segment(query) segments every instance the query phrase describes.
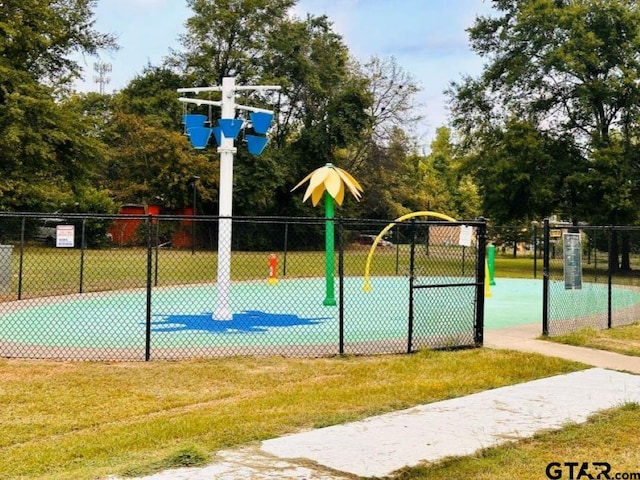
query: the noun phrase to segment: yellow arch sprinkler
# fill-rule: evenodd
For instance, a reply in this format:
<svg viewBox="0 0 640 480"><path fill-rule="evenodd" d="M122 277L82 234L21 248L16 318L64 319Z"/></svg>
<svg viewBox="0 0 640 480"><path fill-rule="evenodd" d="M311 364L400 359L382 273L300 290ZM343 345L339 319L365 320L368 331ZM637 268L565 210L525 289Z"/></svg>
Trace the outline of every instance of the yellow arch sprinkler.
<svg viewBox="0 0 640 480"><path fill-rule="evenodd" d="M362 188L358 181L347 172L328 162L326 165L315 170L307 176L292 189L292 192L309 180L309 184L303 198L303 202L311 197L313 206L317 205L324 195L326 224L325 233L325 265L326 287L326 296L323 302L324 306L335 306L334 279L335 265L334 256L334 202L342 205L345 193L345 186L358 201L361 197Z"/></svg>
<svg viewBox="0 0 640 480"><path fill-rule="evenodd" d="M372 288L370 281L370 269L371 261L377 245L384 235L399 222L401 222L411 218L420 217L432 217L454 222L458 221L456 219L447 215L441 213L429 211L420 211L418 212L413 212L399 217L389 224L378 234L370 248L366 261L364 277L363 291L370 292ZM488 280L485 283L485 297L491 297ZM485 275L488 279L487 268L487 265L485 261Z"/></svg>

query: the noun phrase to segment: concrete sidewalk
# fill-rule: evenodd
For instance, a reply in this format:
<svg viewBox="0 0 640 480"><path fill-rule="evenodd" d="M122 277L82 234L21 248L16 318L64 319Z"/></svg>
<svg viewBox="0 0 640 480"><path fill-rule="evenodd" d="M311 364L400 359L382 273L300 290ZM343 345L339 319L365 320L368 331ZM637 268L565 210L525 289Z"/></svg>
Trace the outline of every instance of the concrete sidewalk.
<svg viewBox="0 0 640 480"><path fill-rule="evenodd" d="M171 470L148 476L144 480L342 480L364 477L383 477L403 467L426 462L434 462L448 456L467 455L487 447L529 437L542 430L558 429L569 423L583 423L593 413L632 402L640 403L640 376L624 372L640 373L640 359L612 353L568 346L535 339L539 334L539 324L485 332L485 347L527 351L578 361L597 367L582 371L495 389L467 396L420 406L359 421L290 435L265 441L258 445L244 449L218 452L215 463L207 467Z"/></svg>
<svg viewBox="0 0 640 480"><path fill-rule="evenodd" d="M535 339L541 335L541 324L531 324L484 332L484 346L488 348L506 349L546 355L581 362L591 366L623 371L640 374L640 357L633 357L611 352L567 345Z"/></svg>

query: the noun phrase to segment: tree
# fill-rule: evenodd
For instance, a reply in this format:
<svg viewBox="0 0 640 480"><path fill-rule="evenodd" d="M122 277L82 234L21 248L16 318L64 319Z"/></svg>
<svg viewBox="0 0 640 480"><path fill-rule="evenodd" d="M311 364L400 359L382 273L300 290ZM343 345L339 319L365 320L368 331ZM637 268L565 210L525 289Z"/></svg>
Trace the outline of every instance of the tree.
<svg viewBox="0 0 640 480"><path fill-rule="evenodd" d="M594 219L606 211L617 213L608 220L615 223L635 221L636 214L622 204L607 203L598 205L578 193L589 186L579 183L589 177L590 167L610 176L615 172L599 168L596 158L599 151L612 153L612 136L620 136L622 148L615 164L628 163L637 138L640 91L640 4L634 0L493 0L498 17L479 17L469 31L472 48L488 61L479 78L466 78L451 88L453 119L469 151L473 152L484 168L491 169L496 158L491 151L499 137L518 125L510 122L517 117L539 133L525 136L535 143L528 145L512 136L509 149L502 149L503 165L524 179L531 173L532 153L543 159L552 157L559 166L550 182L558 188L557 175L564 175L564 186L573 186L567 195L554 195L552 201L542 209L525 203L511 211L519 216L560 212L577 221L577 212ZM490 201L494 207L511 204L509 198L523 198L514 193L521 181L514 185L505 185L504 196ZM623 200L610 191L601 193L612 201ZM542 197L547 189L536 192L530 189L532 194L525 198ZM638 192L637 173L632 180L631 191ZM559 151L567 155L560 158L554 144L562 145ZM507 164L514 159L523 170ZM611 181L614 191L619 186Z"/></svg>
<svg viewBox="0 0 640 480"><path fill-rule="evenodd" d="M221 85L224 77L234 75L243 83L252 83L262 77L261 60L273 32L278 30L287 17L289 9L295 4L295 0L188 0L187 4L195 14L186 21L187 32L180 39L186 52L176 54L174 61L181 65L185 74L192 78L194 85Z"/></svg>
<svg viewBox="0 0 640 480"><path fill-rule="evenodd" d="M435 180L431 188L438 192L439 202L432 205L449 215L461 219L475 219L482 213L479 189L473 177L464 167L464 159L458 156L455 145L452 140L450 128L441 127L436 130L436 136L431 145L431 152L427 158L426 162Z"/></svg>
<svg viewBox="0 0 640 480"><path fill-rule="evenodd" d="M141 74L136 76L133 80L114 97L114 103L120 111L145 117L146 121L170 129L182 128L183 107L176 99L176 93L177 89L185 86L186 81L184 77L166 66L155 67L148 64Z"/></svg>
<svg viewBox="0 0 640 480"><path fill-rule="evenodd" d="M248 157L241 148L236 156L235 195L234 209L236 214L256 214L256 205L265 208L261 213L298 214L306 209L295 200L289 189L307 172L327 162L339 160L338 151L353 139L368 120L366 110L371 106L364 81L348 68L348 51L339 35L334 33L326 17L307 16L304 20L288 16L295 0L192 0L188 3L195 13L187 22L187 32L182 38L184 53L176 54L170 63L182 69L187 83L195 85L219 85L224 77L235 73L238 84L277 84L283 88L277 94L253 93L248 97L239 94L238 102L276 110L276 121L271 136L271 146L258 158ZM214 109L212 120L218 119L219 111Z"/></svg>
<svg viewBox="0 0 640 480"><path fill-rule="evenodd" d="M0 93L0 105L5 95L19 86L14 80L22 79L57 87L65 87L80 74L80 68L77 62L71 59L70 55L75 52L94 54L101 49L112 49L116 47L115 40L111 35L101 33L94 29L93 10L97 2L93 0L49 0L44 2L37 0L3 0L0 12L0 62L4 76Z"/></svg>
<svg viewBox="0 0 640 480"><path fill-rule="evenodd" d="M483 212L496 224L522 223L527 224L531 221L559 211L573 218L584 211L575 211L584 205L580 192L579 172L586 171L585 162L579 151L574 149L570 139L564 142L562 138L556 138L539 131L529 122L511 119L501 128L496 127L490 132L484 134L481 147L467 156L464 168L477 182L483 199Z"/></svg>
<svg viewBox="0 0 640 480"><path fill-rule="evenodd" d="M94 53L97 49L115 46L113 38L93 30L92 12L95 2L84 0L53 0L45 2L33 0L8 0L3 2L0 12L0 147L3 157L0 173L1 208L12 210L42 210L59 209L60 205L78 203L89 185L92 167L98 163L102 154L101 144L94 136L88 135L79 113L54 100L60 98L74 76L78 76L80 68L69 56L74 52Z"/></svg>
<svg viewBox="0 0 640 480"><path fill-rule="evenodd" d="M414 78L400 67L394 57L382 58L374 56L364 64L356 64L352 67L357 71L358 75L366 81L366 89L371 99L371 105L368 117L367 127L356 140L347 160L350 170L357 171L367 159L367 155L378 146L388 146L392 139L397 129L401 129L411 136L416 136L415 125L422 120L422 116L416 111L419 106L415 97L420 89Z"/></svg>
<svg viewBox="0 0 640 480"><path fill-rule="evenodd" d="M204 155L194 151L186 137L179 132L168 130L160 126L147 122L145 117L115 110L104 132L113 146L105 170L105 185L119 203L135 203L160 204L170 209L178 209L191 204L193 175L200 176L198 198L210 211L217 192L213 187L217 182L218 162L212 162Z"/></svg>

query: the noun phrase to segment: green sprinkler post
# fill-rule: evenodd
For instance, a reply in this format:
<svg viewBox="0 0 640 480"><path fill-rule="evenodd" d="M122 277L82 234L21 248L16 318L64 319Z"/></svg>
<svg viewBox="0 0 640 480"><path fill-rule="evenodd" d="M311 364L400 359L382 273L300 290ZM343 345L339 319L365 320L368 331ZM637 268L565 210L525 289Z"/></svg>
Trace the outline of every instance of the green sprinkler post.
<svg viewBox="0 0 640 480"><path fill-rule="evenodd" d="M494 278L495 268L495 245L489 245L487 248L487 259L489 279L489 285L493 286L496 285Z"/></svg>
<svg viewBox="0 0 640 480"><path fill-rule="evenodd" d="M326 224L325 233L325 265L326 287L326 296L323 305L328 306L334 306L337 304L335 299L334 286L335 257L334 252L334 198L326 191L324 195L325 205Z"/></svg>

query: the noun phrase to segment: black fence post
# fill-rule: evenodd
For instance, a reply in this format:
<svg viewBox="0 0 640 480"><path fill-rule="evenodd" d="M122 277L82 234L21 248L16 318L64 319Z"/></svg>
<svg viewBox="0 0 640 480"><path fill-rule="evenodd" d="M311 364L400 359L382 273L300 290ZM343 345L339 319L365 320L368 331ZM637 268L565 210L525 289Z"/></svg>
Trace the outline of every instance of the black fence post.
<svg viewBox="0 0 640 480"><path fill-rule="evenodd" d="M338 300L339 316L339 354L344 355L344 228L342 219L338 218L338 264L339 286L339 296Z"/></svg>
<svg viewBox="0 0 640 480"><path fill-rule="evenodd" d="M550 231L549 218L544 219L543 236L543 282L542 323L542 334L547 337L549 333L548 317L549 295L550 256Z"/></svg>
<svg viewBox="0 0 640 480"><path fill-rule="evenodd" d="M149 361L151 353L151 316L152 286L152 266L153 260L152 250L153 246L152 237L153 239L152 230L152 215L148 215L146 220L147 242L147 257L146 280L146 319L145 352L145 361Z"/></svg>
<svg viewBox="0 0 640 480"><path fill-rule="evenodd" d="M23 268L24 270L24 255L25 239L26 221L26 217L24 216L22 217L21 228L20 251L19 264L18 287L17 297L20 301L22 297Z"/></svg>
<svg viewBox="0 0 640 480"><path fill-rule="evenodd" d="M79 286L79 293L83 293L84 271L84 265L86 245L86 218L82 218L81 237L81 248L80 263Z"/></svg>
<svg viewBox="0 0 640 480"><path fill-rule="evenodd" d="M287 263L288 241L288 235L289 225L288 221L285 220L284 236L283 253L283 274L282 272L283 277L287 277Z"/></svg>
<svg viewBox="0 0 640 480"><path fill-rule="evenodd" d="M607 276L608 287L607 298L607 328L610 329L612 328L612 287L613 267L612 256L613 242L618 239L614 237L614 227L609 225L608 230L608 249L607 258L609 259L608 263ZM616 261L617 263L617 256Z"/></svg>
<svg viewBox="0 0 640 480"><path fill-rule="evenodd" d="M538 230L537 221L533 226L533 254L534 258L533 267L533 278L537 280L537 271L538 241Z"/></svg>
<svg viewBox="0 0 640 480"><path fill-rule="evenodd" d="M411 218L410 236L411 238L410 249L409 278L409 305L408 324L407 353L412 353L414 318L414 288L415 260L415 251L416 235L415 218Z"/></svg>
<svg viewBox="0 0 640 480"><path fill-rule="evenodd" d="M486 259L487 237L487 228L486 219L480 217L480 222L477 227L477 250L476 273L476 313L474 333L474 342L477 347L482 347L484 338L484 314L485 284L490 280L486 278Z"/></svg>
<svg viewBox="0 0 640 480"><path fill-rule="evenodd" d="M156 217L156 223L154 243L154 254L155 258L154 265L154 286L158 286L158 267L159 261L158 263L159 253L159 241L160 219Z"/></svg>

